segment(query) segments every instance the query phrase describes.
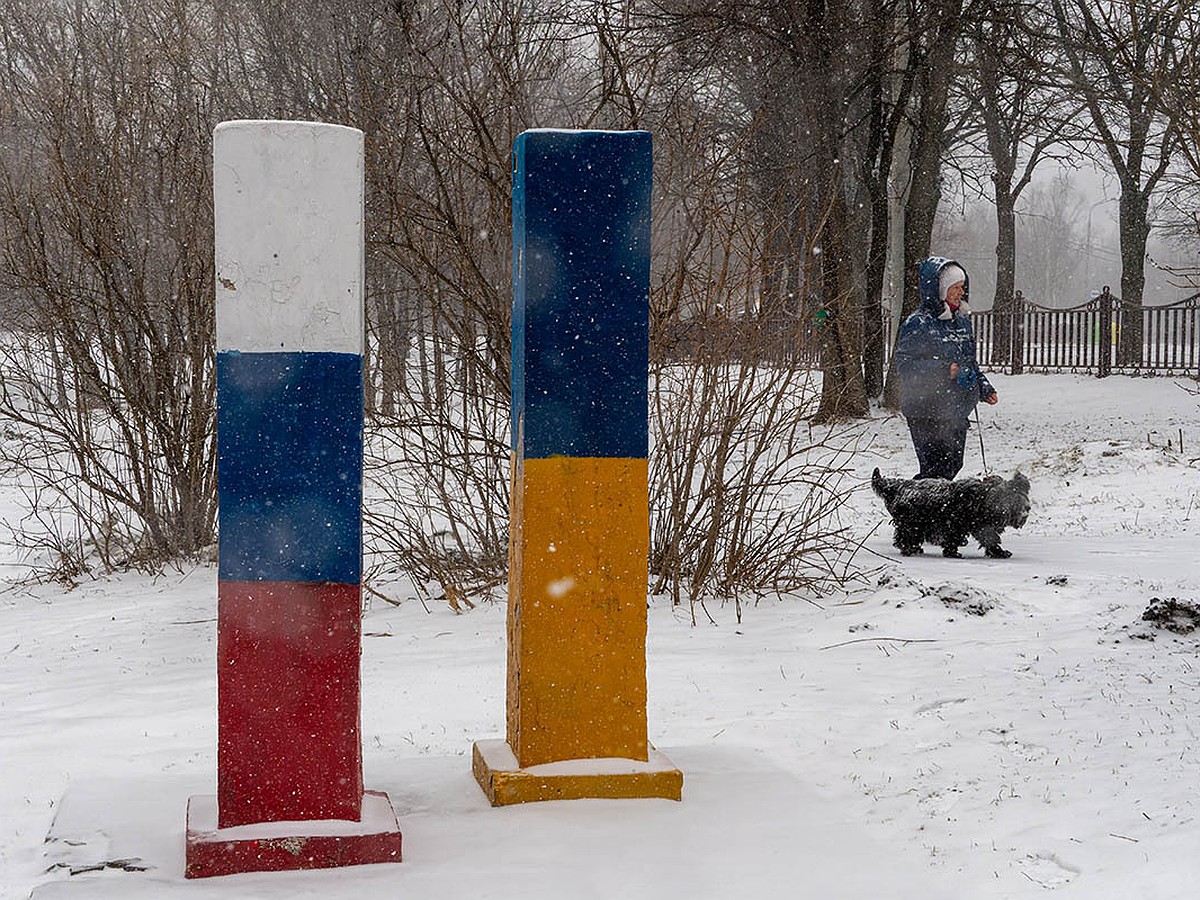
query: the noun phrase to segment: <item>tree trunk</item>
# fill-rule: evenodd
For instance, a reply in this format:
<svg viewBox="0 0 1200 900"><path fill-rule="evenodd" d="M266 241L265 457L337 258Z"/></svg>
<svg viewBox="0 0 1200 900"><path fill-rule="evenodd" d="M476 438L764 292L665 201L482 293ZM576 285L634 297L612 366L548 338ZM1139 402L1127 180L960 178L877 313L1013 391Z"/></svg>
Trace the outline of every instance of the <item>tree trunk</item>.
<svg viewBox="0 0 1200 900"><path fill-rule="evenodd" d="M993 305L993 329L991 363L995 366L1004 366L1012 364L1012 324L1014 304L1013 300L1015 285L1015 203L1010 184L997 177L995 195L998 234L996 249L996 284Z"/></svg>
<svg viewBox="0 0 1200 900"><path fill-rule="evenodd" d="M825 249L822 258L822 280L826 306L830 314L825 321L822 354L823 383L820 404L812 422L817 423L864 416L869 412L861 365L861 328L860 307L855 303L847 251L846 214L844 200L840 189L836 189L822 242Z"/></svg>
<svg viewBox="0 0 1200 900"><path fill-rule="evenodd" d="M922 84L918 92L918 110L912 134L912 181L905 208L903 263L903 296L900 322L919 306L917 267L929 256L934 223L941 196L940 174L948 116L949 89L953 79L957 27L951 23L933 36ZM899 382L895 376L893 356L884 393L884 405L892 409L899 408Z"/></svg>
<svg viewBox="0 0 1200 900"><path fill-rule="evenodd" d="M1138 366L1142 365L1143 321L1142 312L1145 282L1144 268L1149 227L1147 221L1148 195L1131 185L1123 185L1119 206L1120 249L1122 266L1121 279L1121 313L1118 352L1118 364L1124 366Z"/></svg>
<svg viewBox="0 0 1200 900"><path fill-rule="evenodd" d="M931 179L926 175L923 180L919 167L914 173L914 189L911 193L905 211L905 225L903 239L903 288L901 313L898 321L902 323L919 306L918 277L919 266L930 254L933 226L941 194L936 172ZM899 409L899 380L895 376L894 355L889 368L884 394L884 405L891 409ZM918 184L933 185L924 191L915 189Z"/></svg>
<svg viewBox="0 0 1200 900"><path fill-rule="evenodd" d="M872 191L870 240L865 275L865 298L863 314L863 355L864 389L868 397L877 398L883 394L884 382L885 339L882 302L889 237L889 213L885 171L880 189Z"/></svg>

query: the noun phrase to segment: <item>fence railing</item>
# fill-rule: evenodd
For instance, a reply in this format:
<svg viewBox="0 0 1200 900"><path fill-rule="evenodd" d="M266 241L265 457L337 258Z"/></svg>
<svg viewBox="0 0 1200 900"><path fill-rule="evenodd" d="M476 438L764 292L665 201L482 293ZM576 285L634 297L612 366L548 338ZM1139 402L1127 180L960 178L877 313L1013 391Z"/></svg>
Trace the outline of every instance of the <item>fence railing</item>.
<svg viewBox="0 0 1200 900"><path fill-rule="evenodd" d="M1150 373L1200 375L1200 294L1173 304L1126 310L1116 298L1103 296L1072 308L1047 308L1024 300L1019 297L1011 316L991 311L972 313L979 358L985 368L1017 374L1025 371L1048 372L1082 372L1104 376L1111 373L1134 374ZM1140 316L1141 341L1122 349L1122 334L1129 314Z"/></svg>
<svg viewBox="0 0 1200 900"><path fill-rule="evenodd" d="M1102 377L1114 373L1200 376L1200 293L1177 303L1126 310L1117 298L1107 294L1071 308L1048 308L1025 300L1018 294L1011 315L992 310L972 313L979 361L986 370L1018 374L1025 371L1090 373ZM728 361L785 363L819 368L828 320L819 318L809 322L788 318L770 323L752 318L712 318L670 323L659 333L656 345L667 361L706 358ZM1141 338L1121 343L1127 315L1140 316ZM892 323L885 320L884 346L890 356L894 334Z"/></svg>

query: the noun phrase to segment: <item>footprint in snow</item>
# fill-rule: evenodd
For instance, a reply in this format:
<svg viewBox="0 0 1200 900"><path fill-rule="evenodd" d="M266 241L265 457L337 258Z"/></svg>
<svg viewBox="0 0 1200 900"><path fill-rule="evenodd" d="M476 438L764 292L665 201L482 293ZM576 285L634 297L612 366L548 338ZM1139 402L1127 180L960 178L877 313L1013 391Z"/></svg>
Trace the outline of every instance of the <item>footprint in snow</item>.
<svg viewBox="0 0 1200 900"><path fill-rule="evenodd" d="M1079 871L1063 863L1053 854L1033 854L1025 857L1018 862L1023 874L1030 880L1047 889L1054 889L1062 887L1068 884L1078 876Z"/></svg>
<svg viewBox="0 0 1200 900"><path fill-rule="evenodd" d="M915 710L914 717L920 717L935 713L948 706L959 704L967 702L967 698L962 697L939 700L923 705Z"/></svg>

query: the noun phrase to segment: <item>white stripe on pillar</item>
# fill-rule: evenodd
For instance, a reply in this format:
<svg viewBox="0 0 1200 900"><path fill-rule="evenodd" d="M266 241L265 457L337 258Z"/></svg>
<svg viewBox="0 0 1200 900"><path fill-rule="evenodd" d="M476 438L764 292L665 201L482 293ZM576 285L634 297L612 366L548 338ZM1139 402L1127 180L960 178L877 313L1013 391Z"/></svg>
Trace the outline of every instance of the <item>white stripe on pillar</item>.
<svg viewBox="0 0 1200 900"><path fill-rule="evenodd" d="M214 131L214 190L217 351L268 352L325 352L363 354L364 189L363 134L358 129L322 123L242 120L221 123Z"/></svg>

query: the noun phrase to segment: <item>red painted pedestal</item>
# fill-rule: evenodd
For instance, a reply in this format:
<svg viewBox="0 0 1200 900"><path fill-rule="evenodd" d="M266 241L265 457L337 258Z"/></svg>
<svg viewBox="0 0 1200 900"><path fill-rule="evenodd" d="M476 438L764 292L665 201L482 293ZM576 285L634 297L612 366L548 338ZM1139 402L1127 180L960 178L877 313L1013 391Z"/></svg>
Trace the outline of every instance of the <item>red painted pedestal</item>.
<svg viewBox="0 0 1200 900"><path fill-rule="evenodd" d="M359 712L359 586L353 585L222 581L219 585L218 670L218 795L192 797L188 804L185 877L196 878L246 872L322 868L401 861L401 834L387 794L363 790Z"/></svg>
<svg viewBox="0 0 1200 900"><path fill-rule="evenodd" d="M191 797L188 805L186 843L186 878L198 878L247 872L299 870L401 861L401 834L389 798L382 792L367 791L362 797L362 821L324 820L262 823L218 829L216 799L212 795Z"/></svg>

